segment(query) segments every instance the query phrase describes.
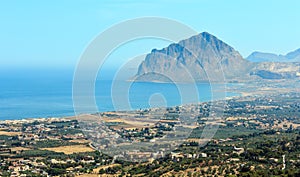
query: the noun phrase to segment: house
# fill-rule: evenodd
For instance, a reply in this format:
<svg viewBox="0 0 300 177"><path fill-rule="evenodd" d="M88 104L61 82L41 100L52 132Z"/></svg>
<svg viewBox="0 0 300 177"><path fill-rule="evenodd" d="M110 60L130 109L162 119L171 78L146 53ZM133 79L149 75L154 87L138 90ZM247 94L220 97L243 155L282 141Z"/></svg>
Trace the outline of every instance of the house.
<svg viewBox="0 0 300 177"><path fill-rule="evenodd" d="M234 153L236 153L240 155L240 154L244 152L244 148L236 148L234 145Z"/></svg>

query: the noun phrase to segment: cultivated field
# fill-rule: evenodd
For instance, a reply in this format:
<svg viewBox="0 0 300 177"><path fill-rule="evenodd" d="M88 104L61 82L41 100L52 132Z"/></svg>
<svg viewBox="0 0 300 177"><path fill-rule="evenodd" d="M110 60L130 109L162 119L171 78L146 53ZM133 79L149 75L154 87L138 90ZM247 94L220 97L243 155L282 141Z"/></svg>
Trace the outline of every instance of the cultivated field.
<svg viewBox="0 0 300 177"><path fill-rule="evenodd" d="M12 132L4 131L0 131L0 135L12 136L16 136L21 135L21 132Z"/></svg>
<svg viewBox="0 0 300 177"><path fill-rule="evenodd" d="M64 146L49 148L42 148L42 150L47 150L57 152L62 152L66 154L71 154L83 152L92 152L95 150L85 145L73 145L71 146Z"/></svg>

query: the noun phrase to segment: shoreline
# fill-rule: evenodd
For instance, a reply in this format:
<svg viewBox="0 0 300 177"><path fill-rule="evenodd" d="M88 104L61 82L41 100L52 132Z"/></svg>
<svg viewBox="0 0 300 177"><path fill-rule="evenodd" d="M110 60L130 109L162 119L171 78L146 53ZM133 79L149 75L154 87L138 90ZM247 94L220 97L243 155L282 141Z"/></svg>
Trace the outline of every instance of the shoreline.
<svg viewBox="0 0 300 177"><path fill-rule="evenodd" d="M249 84L241 83L225 83L231 85L225 85L225 94L228 93L232 93L237 95L228 96L224 95L226 96L223 98L218 98L214 100L202 101L195 103L190 103L170 106L170 107L181 106L185 105L202 103L218 101L223 100L237 99L241 99L245 97L257 97L278 94L282 94L294 92L300 92L300 88L297 88L297 83L299 86L300 82L294 82L290 80L286 80L286 82L282 82L272 81L261 83L262 82L247 83ZM75 112L74 112L67 115L48 117L30 117L26 118L6 119L1 119L0 122L7 121L12 121L10 122L19 121L25 121L36 120L43 119L41 120L54 119L66 119L70 117L76 117L76 116ZM101 113L108 112L113 112L113 110L109 110L105 111L100 111ZM287 87L287 84L292 84L295 86L293 87ZM214 93L220 92L224 92L224 90L216 90L216 92ZM195 83L198 84L202 84L200 83ZM145 109L149 109L147 108L142 108ZM129 110L132 111L134 110ZM95 113L90 113L93 114Z"/></svg>
<svg viewBox="0 0 300 177"><path fill-rule="evenodd" d="M85 113L76 115L57 117L42 117L32 118L12 119L0 120L0 124L3 123L17 123L32 122L30 123L37 121L43 122L48 121L59 121L78 120L78 118L77 117L86 115L87 116L94 116L94 114L103 113L120 112L122 111L117 111L109 110L111 111L107 111L92 113ZM209 101L206 101L194 103L190 103L177 105L171 106L169 107L175 107L179 106L181 107L194 105L201 104L209 103L213 102L224 101L235 99L241 99L245 97L250 97L248 96L243 96L240 94L241 95L229 96L228 96L222 99L217 99ZM152 108L144 108L141 110L152 109L162 109L167 107L154 107ZM136 111L139 111L139 109L134 109L136 110L130 110L126 112Z"/></svg>
<svg viewBox="0 0 300 177"><path fill-rule="evenodd" d="M76 114L68 116L64 116L58 117L60 116L54 117L34 117L15 119L6 119L0 120L0 125L1 123L2 122L25 122L41 120L41 121L50 120L51 120L76 119L76 116L87 115L91 115L99 113L117 112L119 111L109 110L107 111L92 113L85 113L76 115ZM192 105L196 104L212 102L220 101L224 101L232 99L241 97L241 96L240 92L239 95L229 96L225 96L225 98L222 98L209 101L202 101L194 103L189 103L177 105L170 106L168 107L185 106ZM167 107L153 107L151 108L141 108L142 110L149 109L154 109L165 108ZM140 109L135 109L133 110L128 110L131 111L137 111ZM234 92L229 92L232 93Z"/></svg>

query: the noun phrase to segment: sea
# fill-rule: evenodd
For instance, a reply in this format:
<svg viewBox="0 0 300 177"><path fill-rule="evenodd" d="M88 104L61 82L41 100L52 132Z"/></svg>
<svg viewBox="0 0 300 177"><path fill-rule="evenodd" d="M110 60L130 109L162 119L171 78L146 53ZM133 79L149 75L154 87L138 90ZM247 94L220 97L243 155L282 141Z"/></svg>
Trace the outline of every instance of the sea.
<svg viewBox="0 0 300 177"><path fill-rule="evenodd" d="M49 73L43 71L37 72L15 71L8 74L1 71L0 80L1 85L0 90L0 120L8 120L30 118L66 117L75 115L72 96L73 78L73 72L53 71ZM172 106L209 101L220 99L224 99L224 97L238 96L240 94L224 91L224 85L220 84L200 83L194 84L180 83L164 83L142 82L132 82L128 84L129 81L119 80L96 79L95 84L95 100L98 108L98 112L113 111L117 111L122 108L118 106L118 102L122 104L125 102L130 105L130 110L150 108L151 107ZM113 87L115 83L118 87Z"/></svg>

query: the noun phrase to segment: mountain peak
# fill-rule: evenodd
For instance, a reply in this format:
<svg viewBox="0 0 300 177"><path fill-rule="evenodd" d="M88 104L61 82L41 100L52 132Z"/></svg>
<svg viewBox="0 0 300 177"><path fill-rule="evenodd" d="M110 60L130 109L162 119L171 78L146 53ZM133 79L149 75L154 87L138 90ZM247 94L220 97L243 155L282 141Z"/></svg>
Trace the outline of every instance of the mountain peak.
<svg viewBox="0 0 300 177"><path fill-rule="evenodd" d="M223 73L228 78L232 78L237 76L241 76L241 68L247 69L248 62L244 60L240 54L230 46L213 35L207 32L203 32L184 40L177 43L170 44L169 46L160 50L152 50L152 52L147 55L145 59L139 67L137 75L138 76L146 75L150 73L158 73L172 78L172 80L180 82L188 82L185 80L191 76L197 81L207 81L210 74L210 80L216 81L222 78ZM157 77L152 75L143 80L159 80Z"/></svg>
<svg viewBox="0 0 300 177"><path fill-rule="evenodd" d="M215 36L207 32L204 32L200 33L187 39L184 40L189 40L194 38L203 39L208 42L218 41L222 42L224 41L222 41Z"/></svg>
<svg viewBox="0 0 300 177"><path fill-rule="evenodd" d="M207 32L201 32L203 33L199 33L199 35L208 40L215 39L217 39L217 37Z"/></svg>

